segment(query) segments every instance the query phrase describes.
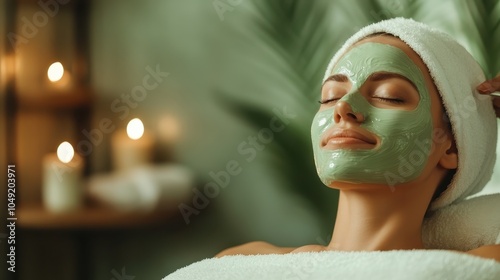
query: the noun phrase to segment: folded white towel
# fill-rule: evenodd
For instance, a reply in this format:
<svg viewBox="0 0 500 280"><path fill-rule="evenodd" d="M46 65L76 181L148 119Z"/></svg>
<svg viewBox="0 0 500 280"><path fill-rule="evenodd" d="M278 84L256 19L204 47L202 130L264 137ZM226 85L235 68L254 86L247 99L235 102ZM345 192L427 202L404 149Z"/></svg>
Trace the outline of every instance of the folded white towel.
<svg viewBox="0 0 500 280"><path fill-rule="evenodd" d="M399 251L353 252L313 252L279 255L228 256L220 258L205 259L178 270L167 276L162 280L190 280L213 279L219 280L228 279L235 280L242 279L246 280L253 279L259 280L272 279L313 279L317 280L326 279L379 279L383 280L398 279L421 280L466 279L477 280L500 279L500 263L490 260L452 251L436 250L403 250Z"/></svg>
<svg viewBox="0 0 500 280"><path fill-rule="evenodd" d="M496 156L497 128L496 119L490 98L479 94L474 88L486 79L479 65L467 51L449 35L427 25L406 18L394 18L366 26L349 38L332 59L325 74L325 80L336 63L349 47L370 34L385 32L398 37L408 45L420 56L427 67L441 96L445 108L451 123L458 151L459 162L457 171L451 183L438 199L434 200L430 207L434 210L464 199L478 192L484 187L491 177Z"/></svg>
<svg viewBox="0 0 500 280"><path fill-rule="evenodd" d="M500 194L491 194L472 198L440 209L432 213L431 216L424 220L422 236L424 243L427 248L438 249L445 249L465 251L477 248L484 245L495 244L500 244Z"/></svg>
<svg viewBox="0 0 500 280"><path fill-rule="evenodd" d="M140 166L127 170L106 174L99 174L91 176L88 182L88 187L87 191L90 197L105 204L122 211L151 211L160 208L168 208L178 204L187 200L195 183L194 173L188 168L178 164L165 164L161 165L148 165Z"/></svg>

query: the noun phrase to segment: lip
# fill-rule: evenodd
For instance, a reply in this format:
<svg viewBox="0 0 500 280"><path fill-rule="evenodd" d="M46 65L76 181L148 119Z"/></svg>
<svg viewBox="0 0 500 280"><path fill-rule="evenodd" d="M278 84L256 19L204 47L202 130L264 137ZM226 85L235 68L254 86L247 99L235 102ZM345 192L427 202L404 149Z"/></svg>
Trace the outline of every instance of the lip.
<svg viewBox="0 0 500 280"><path fill-rule="evenodd" d="M349 129L337 128L328 133L322 138L321 145L322 148L330 149L345 148L354 148L367 149L374 148L377 144L377 139L373 136L367 133L362 132L354 129Z"/></svg>

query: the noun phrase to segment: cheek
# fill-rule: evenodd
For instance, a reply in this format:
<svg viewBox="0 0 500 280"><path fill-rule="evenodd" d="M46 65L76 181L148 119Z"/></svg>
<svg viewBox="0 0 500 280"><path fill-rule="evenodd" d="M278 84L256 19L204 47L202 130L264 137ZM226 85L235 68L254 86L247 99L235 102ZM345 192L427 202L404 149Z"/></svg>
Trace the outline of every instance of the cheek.
<svg viewBox="0 0 500 280"><path fill-rule="evenodd" d="M418 121L414 121L417 119L414 113L409 111L390 109L385 109L372 107L365 116L366 120L362 127L375 133L385 140L387 141L395 137L401 138L407 138L414 134L421 129L422 123Z"/></svg>
<svg viewBox="0 0 500 280"><path fill-rule="evenodd" d="M393 153L397 156L407 157L417 150L428 155L428 151L431 147L431 138L432 122L429 113L422 110L411 111L387 109L373 108L367 122L361 126L378 136L381 142L379 148L379 152L384 153Z"/></svg>
<svg viewBox="0 0 500 280"><path fill-rule="evenodd" d="M313 119L311 127L311 135L313 139L318 138L331 126L333 122L333 118L334 110L333 108L330 108L319 111L318 111Z"/></svg>

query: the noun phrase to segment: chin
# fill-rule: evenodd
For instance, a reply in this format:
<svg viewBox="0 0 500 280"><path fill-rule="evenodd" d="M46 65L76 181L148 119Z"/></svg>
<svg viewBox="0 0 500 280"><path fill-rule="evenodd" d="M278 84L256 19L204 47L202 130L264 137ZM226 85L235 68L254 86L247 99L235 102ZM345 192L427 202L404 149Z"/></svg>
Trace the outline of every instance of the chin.
<svg viewBox="0 0 500 280"><path fill-rule="evenodd" d="M389 186L381 184L371 183L367 182L365 183L348 181L334 180L335 181L330 181L330 183L325 185L330 188L340 190L363 190L363 189L367 190L382 189L380 188L387 189L391 189Z"/></svg>
<svg viewBox="0 0 500 280"><path fill-rule="evenodd" d="M335 180L333 181L329 181L329 183L324 185L330 188L337 189L355 188L358 187L358 188L362 185L364 185L364 183L357 182L343 181L339 180Z"/></svg>

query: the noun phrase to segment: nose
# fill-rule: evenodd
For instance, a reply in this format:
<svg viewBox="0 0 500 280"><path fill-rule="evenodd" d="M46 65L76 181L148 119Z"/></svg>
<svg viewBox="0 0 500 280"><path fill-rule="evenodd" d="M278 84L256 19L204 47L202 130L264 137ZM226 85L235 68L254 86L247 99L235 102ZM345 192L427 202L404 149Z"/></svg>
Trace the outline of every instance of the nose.
<svg viewBox="0 0 500 280"><path fill-rule="evenodd" d="M340 100L335 104L334 113L334 119L335 123L339 123L341 120L346 121L361 123L364 121L364 117L362 113L358 112L354 112L350 104L342 100Z"/></svg>

